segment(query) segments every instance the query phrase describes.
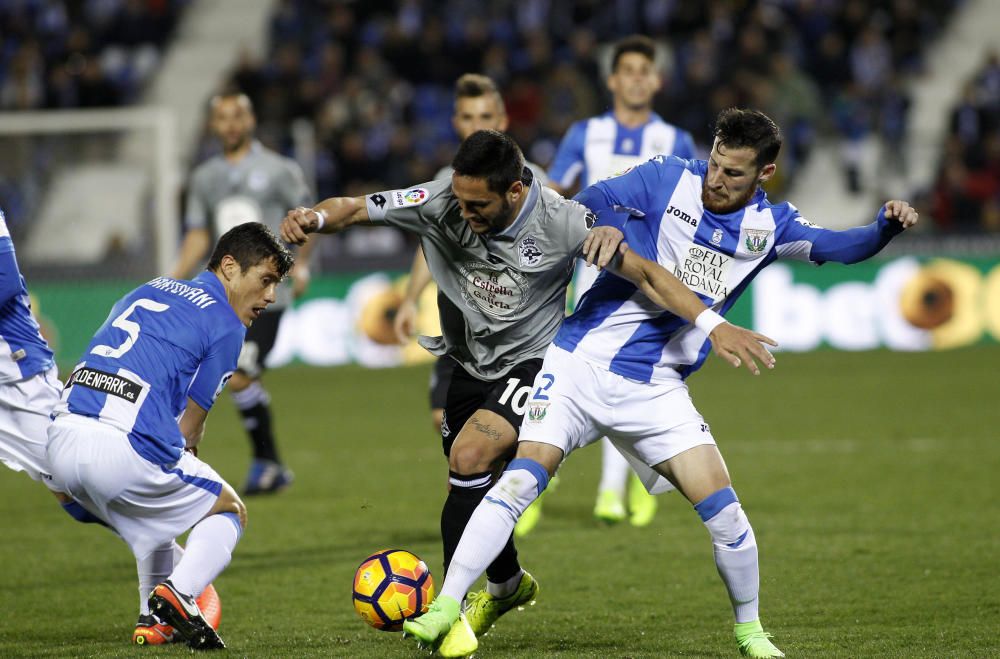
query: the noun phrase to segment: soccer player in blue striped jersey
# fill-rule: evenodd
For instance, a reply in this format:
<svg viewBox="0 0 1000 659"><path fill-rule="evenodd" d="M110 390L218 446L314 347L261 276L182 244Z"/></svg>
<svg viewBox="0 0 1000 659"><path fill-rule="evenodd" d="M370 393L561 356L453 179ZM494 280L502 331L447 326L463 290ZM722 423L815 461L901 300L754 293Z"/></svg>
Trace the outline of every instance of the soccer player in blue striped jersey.
<svg viewBox="0 0 1000 659"><path fill-rule="evenodd" d="M636 35L618 41L613 51L607 86L612 96L612 111L574 123L564 137L549 171L550 185L565 195L579 181L586 187L658 155L673 155L687 159L696 157L695 145L689 133L665 121L653 111L653 99L661 88L661 72L657 69L655 43L647 37ZM613 524L628 517L634 526L647 526L655 517L656 499L648 495L636 477L629 478L629 464L608 440L603 440L602 444L602 470L594 512L595 518ZM574 308L596 279L597 271L577 263L573 293ZM519 520L516 534L526 534L537 521L538 508L537 504Z"/></svg>
<svg viewBox="0 0 1000 659"><path fill-rule="evenodd" d="M67 380L48 431L48 458L54 476L67 493L121 534L140 564L155 555L165 580L149 585L148 611L198 650L225 646L201 613L194 599L226 566L246 524L246 509L235 490L194 454L204 432L205 418L235 369L247 329L275 299L277 286L292 265L292 256L264 224L245 222L225 233L218 241L206 270L189 282L160 276L127 294L114 307ZM173 566L174 539L190 529L184 556Z"/></svg>
<svg viewBox="0 0 1000 659"><path fill-rule="evenodd" d="M874 255L896 235L917 223L918 215L905 201L888 201L868 226L837 232L811 225L790 203L770 204L760 185L773 175L781 138L776 124L760 112L731 108L718 116L713 147L708 162L659 156L618 177L593 185L576 197L603 219L616 216L623 221L628 250L614 272L604 271L557 333L535 380L516 455L473 514L455 552L441 592L428 613L405 624L403 630L429 642L444 637L441 649L445 657L471 652L476 642L449 648L447 634L458 617L458 602L504 543L520 514L541 493L567 453L607 435L626 456L652 493L676 488L689 500L710 534L716 566L729 594L735 617L734 636L741 655L758 658L784 657L760 625L758 552L754 533L738 499L710 428L693 404L684 380L703 364L725 314L757 273L777 258L854 263ZM692 322L663 308L634 273L635 263L658 263L659 272L670 271L709 307Z"/></svg>
<svg viewBox="0 0 1000 659"><path fill-rule="evenodd" d="M23 471L33 479L46 485L65 506L72 506L72 500L62 492L50 473L46 453L46 430L50 422L49 414L59 395L61 386L51 350L40 332L39 326L32 314L25 281L19 270L14 247L2 210L0 210L0 461L15 471Z"/></svg>

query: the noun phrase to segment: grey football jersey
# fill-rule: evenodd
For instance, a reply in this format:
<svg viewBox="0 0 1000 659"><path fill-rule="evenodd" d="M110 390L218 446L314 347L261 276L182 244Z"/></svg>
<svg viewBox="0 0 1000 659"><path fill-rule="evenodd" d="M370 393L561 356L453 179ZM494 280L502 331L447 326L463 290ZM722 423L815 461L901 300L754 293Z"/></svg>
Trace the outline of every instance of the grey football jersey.
<svg viewBox="0 0 1000 659"><path fill-rule="evenodd" d="M247 155L234 165L220 155L212 158L197 167L191 176L186 205L186 224L188 229L208 228L214 244L222 234L240 224L253 221L264 223L277 233L287 211L294 207L312 205L312 196L301 169L294 161L270 150L255 141ZM281 308L291 303L291 288L287 284L280 287L277 301L270 308Z"/></svg>
<svg viewBox="0 0 1000 659"><path fill-rule="evenodd" d="M575 263L594 216L584 206L563 197L535 181L529 189L527 199L513 224L499 234L476 235L462 217L449 181L440 179L407 189L384 191L366 196L367 210L372 223L392 225L419 235L430 273L451 305L440 305L442 337L421 337L420 344L436 355L452 355L471 374L485 380L498 379L523 360L542 357L565 315L567 289Z"/></svg>
<svg viewBox="0 0 1000 659"><path fill-rule="evenodd" d="M549 178L545 169L533 162L525 161L525 165L533 172L535 181L537 181L543 185L547 185ZM435 180L450 179L454 170L449 164L439 170L434 177Z"/></svg>

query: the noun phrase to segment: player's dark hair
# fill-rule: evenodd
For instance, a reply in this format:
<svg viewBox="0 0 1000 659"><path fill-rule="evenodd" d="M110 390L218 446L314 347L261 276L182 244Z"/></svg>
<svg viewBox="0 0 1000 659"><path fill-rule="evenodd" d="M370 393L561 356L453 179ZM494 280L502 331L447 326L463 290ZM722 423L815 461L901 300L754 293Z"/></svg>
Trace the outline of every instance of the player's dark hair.
<svg viewBox="0 0 1000 659"><path fill-rule="evenodd" d="M465 98L475 98L491 94L495 95L499 100L500 96L499 91L494 81L490 78L484 75L472 73L467 73L458 78L455 84L454 93L456 99Z"/></svg>
<svg viewBox="0 0 1000 659"><path fill-rule="evenodd" d="M286 275L294 263L294 257L267 226L258 222L247 222L234 227L220 237L207 265L207 269L214 271L218 270L224 256L229 255L239 263L242 273L269 259L273 260L280 277Z"/></svg>
<svg viewBox="0 0 1000 659"><path fill-rule="evenodd" d="M638 53L655 62L656 48L653 40L643 35L633 35L620 40L614 47L611 65L611 72L615 71L620 60L623 55L629 53Z"/></svg>
<svg viewBox="0 0 1000 659"><path fill-rule="evenodd" d="M721 112L717 117L714 136L720 144L730 148L751 148L756 152L755 164L759 168L775 162L782 144L782 137L779 129L773 120L760 111L741 108L730 108Z"/></svg>
<svg viewBox="0 0 1000 659"><path fill-rule="evenodd" d="M514 140L504 133L493 130L480 130L473 133L462 142L452 162L452 166L456 174L487 180L488 189L500 195L504 194L515 181L523 180L524 162L523 154Z"/></svg>
<svg viewBox="0 0 1000 659"><path fill-rule="evenodd" d="M234 100L245 103L251 114L254 114L253 102L247 94L237 89L227 89L211 97L209 104L209 108L214 108L217 103L223 100Z"/></svg>

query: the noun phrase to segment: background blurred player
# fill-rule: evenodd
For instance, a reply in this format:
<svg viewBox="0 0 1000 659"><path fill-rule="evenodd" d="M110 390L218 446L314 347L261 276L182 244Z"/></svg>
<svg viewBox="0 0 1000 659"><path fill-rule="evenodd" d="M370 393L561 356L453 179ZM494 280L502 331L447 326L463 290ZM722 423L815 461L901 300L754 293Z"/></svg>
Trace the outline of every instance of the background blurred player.
<svg viewBox="0 0 1000 659"><path fill-rule="evenodd" d="M234 490L193 453L203 436L206 416L235 369L247 329L275 299L277 286L292 264L292 256L267 227L259 223L243 223L221 236L205 271L190 282L160 277L136 289L118 301L69 377L48 429L48 457L54 476L74 499L116 529L140 562L158 554L169 578L150 589L147 612L171 627L194 649L225 647L193 599L227 566L246 523L246 509ZM190 529L184 556L173 566L175 537Z"/></svg>
<svg viewBox="0 0 1000 659"><path fill-rule="evenodd" d="M464 74L456 81L454 91L454 112L452 116L452 125L461 142L477 130L494 130L504 132L508 126L508 118L502 97L493 80L483 74ZM421 294L432 279L421 248L417 248L404 297L394 318L394 328L401 343L407 343L415 332L418 311L418 301ZM436 431L440 433L447 392L455 360L446 357L436 359L430 382L430 402L432 421ZM531 169L537 181L544 185L549 181L543 167L526 160L525 165ZM436 172L435 180L450 180L454 169L449 164ZM439 293L438 304L447 304L447 300Z"/></svg>
<svg viewBox="0 0 1000 659"><path fill-rule="evenodd" d="M311 194L300 167L293 161L266 148L254 138L255 118L250 99L242 93L225 93L213 98L210 107L210 127L222 144L222 153L199 165L192 174L186 203L185 221L187 229L172 277L187 278L196 271L219 236L238 224L251 221L262 222L277 231L286 209L311 202ZM300 251L289 281L279 289L277 302L248 330L238 369L228 385L252 443L253 459L244 488L245 495L280 491L292 482L293 473L281 463L275 440L269 395L261 381L265 359L274 345L283 311L308 286L310 245L305 244Z"/></svg>
<svg viewBox="0 0 1000 659"><path fill-rule="evenodd" d="M607 84L612 97L612 111L574 123L563 138L549 172L552 187L567 195L580 179L584 188L657 155L674 155L687 159L697 157L691 134L666 122L652 110L654 97L661 88L663 73L657 69L655 43L645 36L635 35L619 41L614 47ZM613 524L624 519L628 513L632 525L647 526L654 518L657 501L646 492L636 477L629 479L629 464L609 441L602 441L602 470L594 512L596 518ZM574 308L593 283L598 273L595 269L578 267L574 283ZM519 529L525 528L525 522L533 518L529 510L518 524ZM626 487L628 483L628 505L626 510Z"/></svg>
<svg viewBox="0 0 1000 659"><path fill-rule="evenodd" d="M448 356L458 362L447 395L442 434L443 448L449 460L449 492L442 511L441 524L445 569L470 515L492 482L494 473L512 455L527 398L543 352L564 317L567 288L574 260L581 255L602 267L614 254L622 234L617 228L592 227L596 218L580 205L539 184L525 166L520 149L508 135L497 131L477 131L463 141L452 163L456 171L450 181L432 181L412 188L379 192L362 197L326 199L313 208L291 210L282 224L282 239L300 245L311 232L333 233L358 224L388 224L419 235L431 274L449 303L439 307L443 337L421 337L420 344L438 356ZM505 612L534 600L538 583L520 566L510 533L504 548L487 569L487 590L470 595L466 615L470 625L456 625L457 634L485 632Z"/></svg>
<svg viewBox="0 0 1000 659"><path fill-rule="evenodd" d="M522 510L537 496L568 453L608 434L638 469L651 492L675 487L690 501L711 535L716 565L729 594L735 615L734 635L741 655L758 658L784 657L763 630L759 618L759 568L756 538L733 488L725 464L709 428L693 404L684 379L700 367L708 355L707 337L726 325L722 316L757 273L777 258L854 263L876 254L896 235L917 223L917 214L905 201L887 201L871 225L840 232L825 230L805 221L790 203L771 205L760 185L773 175L782 140L776 124L760 112L735 109L721 112L716 125L715 140L708 162L659 156L622 175L588 187L577 197L601 218L620 217L629 248L615 274L603 273L557 334L535 383L517 455L474 513L457 548L441 592L427 614L405 624L403 629L430 643L445 635L458 617L458 603L509 534ZM696 316L666 312L647 286L650 266L662 274L668 268L712 309ZM723 353L736 367L747 359ZM475 643L459 648L469 654L477 648ZM769 367L774 358L755 353ZM756 375L757 365L746 363Z"/></svg>

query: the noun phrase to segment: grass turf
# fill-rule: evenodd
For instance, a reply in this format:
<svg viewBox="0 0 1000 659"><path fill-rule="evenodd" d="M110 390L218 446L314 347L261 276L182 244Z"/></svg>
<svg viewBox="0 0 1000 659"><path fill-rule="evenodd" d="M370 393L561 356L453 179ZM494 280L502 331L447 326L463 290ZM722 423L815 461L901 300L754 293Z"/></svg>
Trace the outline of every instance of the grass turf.
<svg viewBox="0 0 1000 659"><path fill-rule="evenodd" d="M996 386L1000 348L984 346L952 352L923 354L826 352L778 355L778 369L756 378L713 359L691 382L693 398L713 429L756 533L762 556L762 620L789 657L887 657L998 656L1000 513L996 504L1000 417ZM411 642L368 628L353 612L350 596L352 574L365 555L387 546L406 548L425 558L436 576L441 573L438 522L447 471L426 410L427 367L375 371L352 367L326 370L296 367L267 374L284 458L297 473L295 486L280 496L248 499L250 525L228 570L215 582L223 602L222 635L235 657L417 657ZM663 496L657 519L646 529L600 526L590 518L600 461L597 447L575 453L564 465L562 483L533 534L518 543L522 559L542 585L537 605L503 619L481 643L478 657L736 657L728 600L714 568L707 534L688 504L675 493ZM43 487L5 469L0 472L0 566L0 656L171 656L188 654L186 647L136 648L128 645L138 603L133 561L124 545L103 529L70 521ZM248 445L227 397L211 415L201 456L238 488L248 463Z"/></svg>

